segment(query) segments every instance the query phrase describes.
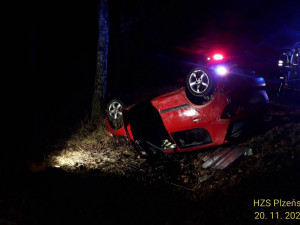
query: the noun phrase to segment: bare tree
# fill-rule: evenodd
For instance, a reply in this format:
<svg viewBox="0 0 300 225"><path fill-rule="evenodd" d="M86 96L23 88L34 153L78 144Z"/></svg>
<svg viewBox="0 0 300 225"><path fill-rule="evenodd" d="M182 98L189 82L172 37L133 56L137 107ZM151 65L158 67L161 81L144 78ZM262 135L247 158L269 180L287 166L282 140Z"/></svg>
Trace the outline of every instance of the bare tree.
<svg viewBox="0 0 300 225"><path fill-rule="evenodd" d="M93 98L92 115L92 119L99 119L101 115L102 108L101 107L101 103L105 97L106 90L107 70L108 45L109 41L109 25L108 4L108 0L99 0L99 12L98 23L99 35L98 39L97 60L97 65L95 79L94 94Z"/></svg>

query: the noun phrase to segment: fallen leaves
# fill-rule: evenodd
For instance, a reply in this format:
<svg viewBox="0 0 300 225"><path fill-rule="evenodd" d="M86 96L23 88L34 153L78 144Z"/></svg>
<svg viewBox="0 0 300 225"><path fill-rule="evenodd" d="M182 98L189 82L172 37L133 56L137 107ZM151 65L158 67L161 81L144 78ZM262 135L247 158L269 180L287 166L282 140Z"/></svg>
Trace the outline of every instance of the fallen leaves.
<svg viewBox="0 0 300 225"><path fill-rule="evenodd" d="M272 114L273 120L265 132L255 134L246 140L238 143L238 146L249 146L253 151L253 155L245 157L233 167L222 171L202 168L203 158L208 155L214 155L221 151L225 147L221 147L181 154L172 154L162 159L152 160L145 160L138 155L131 144L125 138L113 137L106 134L104 128L100 127L92 132L84 132L81 129L81 134L76 134L68 141L66 146L62 150L55 151L48 155L47 161L49 166L59 168L66 171L78 173L88 173L92 171L102 175L107 175L112 174L118 176L127 176L135 179L145 184L164 184L169 185L180 191L188 191L188 193L196 193L192 197L200 198L213 190L220 189L238 184L241 180L256 174L267 174L273 171L279 171L300 160L300 123L295 122L295 117L300 116L300 112L291 111L287 108L276 104ZM292 118L288 117L291 113ZM287 116L290 120L286 121Z"/></svg>

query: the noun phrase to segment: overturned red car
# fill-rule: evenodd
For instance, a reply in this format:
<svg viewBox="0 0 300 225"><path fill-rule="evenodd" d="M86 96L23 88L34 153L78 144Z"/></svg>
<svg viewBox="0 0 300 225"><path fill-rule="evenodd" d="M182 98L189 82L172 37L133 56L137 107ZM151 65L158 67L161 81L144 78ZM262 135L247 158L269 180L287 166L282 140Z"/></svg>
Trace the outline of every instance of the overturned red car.
<svg viewBox="0 0 300 225"><path fill-rule="evenodd" d="M110 101L107 108L106 125L109 132L114 135L119 136L126 136L130 140L141 155L147 156L165 153L183 152L196 150L224 144L228 142L233 138L239 136L245 127L246 121L256 120L263 116L269 102L269 99L265 89L266 84L264 78L258 76L251 71L247 71L240 68L229 60L226 60L222 54L216 54L207 58L205 64L200 65L195 68L187 75L186 82L186 86L180 89L145 102L128 107L124 107L121 101L115 100Z"/></svg>

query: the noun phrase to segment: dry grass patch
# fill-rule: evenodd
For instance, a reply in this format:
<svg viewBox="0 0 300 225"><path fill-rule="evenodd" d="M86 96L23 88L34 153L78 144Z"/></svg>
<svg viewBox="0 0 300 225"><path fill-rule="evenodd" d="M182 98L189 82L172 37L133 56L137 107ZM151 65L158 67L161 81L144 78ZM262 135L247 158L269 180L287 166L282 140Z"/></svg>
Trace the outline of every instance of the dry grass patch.
<svg viewBox="0 0 300 225"><path fill-rule="evenodd" d="M101 173L113 173L117 175L125 175L126 173L131 171L145 161L138 156L132 147L125 138L111 137L107 135L104 127L99 127L91 132L89 132L89 127L83 127L68 140L65 148L61 150L53 152L48 156L48 166L61 168L66 171L85 172L93 170L97 170Z"/></svg>
<svg viewBox="0 0 300 225"><path fill-rule="evenodd" d="M105 129L101 126L96 129L90 129L89 126L84 126L67 141L66 147L58 151L52 152L48 157L48 165L55 167L59 167L64 170L79 173L84 173L93 171L103 175L113 174L114 175L130 176L146 184L154 184L161 185L162 183L170 185L176 189L186 191L191 193L195 196L200 197L211 191L228 187L235 185L244 179L246 179L258 174L268 174L286 168L290 168L300 161L300 125L299 120L300 116L300 112L291 110L285 106L273 104L271 113L273 120L269 122L268 128L264 132L254 135L246 140L236 143L239 146L247 146L253 149L254 155L245 157L231 168L224 170L203 169L202 166L204 156L208 154L215 154L225 148L222 146L204 151L198 151L181 154L173 154L163 159L151 161L140 158L130 143L124 138L112 137L106 134Z"/></svg>

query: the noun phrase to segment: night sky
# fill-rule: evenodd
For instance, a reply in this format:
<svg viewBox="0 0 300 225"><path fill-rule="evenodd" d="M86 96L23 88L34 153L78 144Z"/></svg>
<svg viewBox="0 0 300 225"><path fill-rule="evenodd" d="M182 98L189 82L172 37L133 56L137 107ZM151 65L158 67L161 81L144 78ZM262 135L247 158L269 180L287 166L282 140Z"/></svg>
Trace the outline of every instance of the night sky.
<svg viewBox="0 0 300 225"><path fill-rule="evenodd" d="M108 98L134 92L135 88L142 86L156 86L175 83L185 76L190 67L190 63L197 63L201 55L212 49L224 49L228 54L247 53L261 62L269 73L262 76L269 76L282 47L291 45L300 39L300 1L261 1L257 0L247 1L174 1L120 0L118 1L109 1L109 27L110 31L108 65ZM96 66L98 31L98 1L86 1L67 3L51 1L42 1L26 5L24 19L21 23L24 27L26 48L28 52L28 80L29 99L27 107L31 109L30 120L33 127L28 134L32 138L30 145L37 149L46 145L45 143L53 138L64 136L71 133L79 122L90 116Z"/></svg>

